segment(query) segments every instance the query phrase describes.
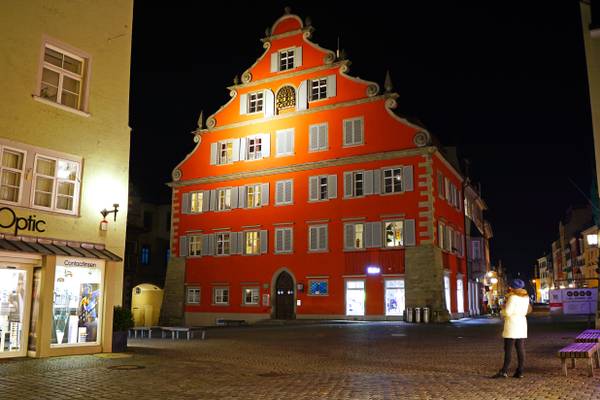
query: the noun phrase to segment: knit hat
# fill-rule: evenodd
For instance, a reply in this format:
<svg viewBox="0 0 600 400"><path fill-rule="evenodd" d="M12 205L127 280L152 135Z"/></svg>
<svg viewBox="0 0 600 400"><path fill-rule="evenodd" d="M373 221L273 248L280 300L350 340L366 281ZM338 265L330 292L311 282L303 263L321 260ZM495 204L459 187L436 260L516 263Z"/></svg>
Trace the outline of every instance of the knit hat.
<svg viewBox="0 0 600 400"><path fill-rule="evenodd" d="M519 279L514 279L509 283L510 288L516 289L520 289L524 288L525 284L525 283L523 280Z"/></svg>

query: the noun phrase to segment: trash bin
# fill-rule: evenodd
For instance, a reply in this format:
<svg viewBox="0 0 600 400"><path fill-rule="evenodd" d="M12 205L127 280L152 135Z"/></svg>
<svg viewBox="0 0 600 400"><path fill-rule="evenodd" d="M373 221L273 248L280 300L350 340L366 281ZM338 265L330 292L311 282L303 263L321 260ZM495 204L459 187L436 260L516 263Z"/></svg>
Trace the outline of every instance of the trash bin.
<svg viewBox="0 0 600 400"><path fill-rule="evenodd" d="M425 307L424 309L423 307L423 322L425 323L429 323L430 321L430 309L429 307Z"/></svg>
<svg viewBox="0 0 600 400"><path fill-rule="evenodd" d="M416 307L414 310L415 315L414 316L414 322L419 323L421 322L421 309L420 307Z"/></svg>
<svg viewBox="0 0 600 400"><path fill-rule="evenodd" d="M405 321L408 322L413 322L413 309L411 308L406 308L405 311Z"/></svg>

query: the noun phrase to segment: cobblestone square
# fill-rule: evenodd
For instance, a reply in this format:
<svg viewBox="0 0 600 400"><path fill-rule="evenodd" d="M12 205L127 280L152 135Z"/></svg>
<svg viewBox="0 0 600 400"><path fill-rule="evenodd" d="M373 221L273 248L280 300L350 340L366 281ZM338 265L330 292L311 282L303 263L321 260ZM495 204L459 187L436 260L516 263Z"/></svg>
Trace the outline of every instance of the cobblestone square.
<svg viewBox="0 0 600 400"><path fill-rule="evenodd" d="M0 360L0 399L193 399L578 399L600 399L600 372L593 378L587 376L587 370L583 360L564 378L556 352L587 326L583 321L553 322L547 317L530 318L525 378L494 380L488 378L500 368L502 357L501 322L497 319L465 319L445 325L408 324L400 322L309 323L209 329L206 340L130 339L130 351L125 357L75 356L40 359ZM109 368L124 365L124 369Z"/></svg>

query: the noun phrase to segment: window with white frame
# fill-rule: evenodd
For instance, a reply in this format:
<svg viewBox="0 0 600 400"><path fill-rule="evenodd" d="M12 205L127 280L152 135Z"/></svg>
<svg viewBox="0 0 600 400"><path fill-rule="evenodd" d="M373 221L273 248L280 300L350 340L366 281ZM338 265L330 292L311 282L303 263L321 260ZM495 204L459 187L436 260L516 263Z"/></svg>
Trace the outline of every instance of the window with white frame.
<svg viewBox="0 0 600 400"><path fill-rule="evenodd" d="M217 305L225 305L229 304L229 288L227 287L217 287L213 288L213 303Z"/></svg>
<svg viewBox="0 0 600 400"><path fill-rule="evenodd" d="M281 254L286 253L291 253L293 248L293 227L284 227L280 228L275 228L275 253Z"/></svg>
<svg viewBox="0 0 600 400"><path fill-rule="evenodd" d="M216 236L216 255L230 255L230 236L231 236L230 232L219 232L221 233L216 233L215 238Z"/></svg>
<svg viewBox="0 0 600 400"><path fill-rule="evenodd" d="M188 287L187 290L186 303L189 304L200 304L200 288L198 287Z"/></svg>
<svg viewBox="0 0 600 400"><path fill-rule="evenodd" d="M356 250L365 248L364 238L365 224L363 223L348 223L344 225L344 248L348 250Z"/></svg>
<svg viewBox="0 0 600 400"><path fill-rule="evenodd" d="M328 243L328 225L314 225L309 227L309 251L314 252L323 251L327 251Z"/></svg>
<svg viewBox="0 0 600 400"><path fill-rule="evenodd" d="M318 176L309 176L309 201L318 201L332 199L337 197L337 175L322 175Z"/></svg>
<svg viewBox="0 0 600 400"><path fill-rule="evenodd" d="M309 151L322 151L328 149L328 123L320 123L322 124L309 125Z"/></svg>
<svg viewBox="0 0 600 400"><path fill-rule="evenodd" d="M77 213L77 206L79 194L80 180L80 165L78 162L67 160L36 155L33 182L33 196L32 207L46 209L58 212L73 214Z"/></svg>
<svg viewBox="0 0 600 400"><path fill-rule="evenodd" d="M390 168L383 170L383 193L397 193L402 191L402 168Z"/></svg>
<svg viewBox="0 0 600 400"><path fill-rule="evenodd" d="M3 146L1 150L2 154L0 185L0 201L17 204L21 201L25 163L26 152L21 150L16 149Z"/></svg>
<svg viewBox="0 0 600 400"><path fill-rule="evenodd" d="M247 149L246 160L256 160L262 158L262 138L261 134L256 136L252 136L248 137L246 142L247 144Z"/></svg>
<svg viewBox="0 0 600 400"><path fill-rule="evenodd" d="M388 221L384 222L384 245L386 248L395 247L400 247L404 245L403 228L403 221L399 220L395 221Z"/></svg>
<svg viewBox="0 0 600 400"><path fill-rule="evenodd" d="M217 197L217 210L221 211L226 210L230 210L231 208L231 188L225 188L221 189L217 189L216 191Z"/></svg>
<svg viewBox="0 0 600 400"><path fill-rule="evenodd" d="M84 101L84 91L86 70L89 68L87 60L80 56L67 51L57 46L46 43L44 47L44 54L41 79L39 89L39 97L71 108L79 110L83 109Z"/></svg>
<svg viewBox="0 0 600 400"><path fill-rule="evenodd" d="M314 101L323 99L327 98L327 76L322 78L314 79L309 81L310 83L310 98L309 96L310 101Z"/></svg>
<svg viewBox="0 0 600 400"><path fill-rule="evenodd" d="M247 106L248 113L256 113L261 112L263 111L264 103L264 94L261 90L260 92L256 92L248 94L248 108Z"/></svg>
<svg viewBox="0 0 600 400"><path fill-rule="evenodd" d="M233 141L229 140L221 141L217 143L218 154L216 155L218 156L217 160L217 164L228 164L233 162Z"/></svg>
<svg viewBox="0 0 600 400"><path fill-rule="evenodd" d="M245 231L244 234L244 254L249 255L256 255L260 254L260 231Z"/></svg>
<svg viewBox="0 0 600 400"><path fill-rule="evenodd" d="M362 171L355 171L353 172L352 173L352 197L359 197L364 195L364 172Z"/></svg>
<svg viewBox="0 0 600 400"><path fill-rule="evenodd" d="M309 293L307 293L311 296L328 296L329 292L328 289L328 280L326 279L310 279L309 282Z"/></svg>
<svg viewBox="0 0 600 400"><path fill-rule="evenodd" d="M262 184L255 184L246 186L246 208L257 208L261 207L262 201Z"/></svg>
<svg viewBox="0 0 600 400"><path fill-rule="evenodd" d="M293 179L287 180L276 181L276 194L275 205L281 205L292 204L293 196Z"/></svg>
<svg viewBox="0 0 600 400"><path fill-rule="evenodd" d="M287 70L295 68L294 67L294 59L295 49L288 49L279 52L279 71L283 71Z"/></svg>
<svg viewBox="0 0 600 400"><path fill-rule="evenodd" d="M193 213L198 213L202 212L203 203L203 199L204 193L201 191L197 191L195 192L191 192L190 195L190 212Z"/></svg>
<svg viewBox="0 0 600 400"><path fill-rule="evenodd" d="M347 119L343 121L343 142L344 146L360 145L364 143L363 121L363 117L358 117L360 118Z"/></svg>
<svg viewBox="0 0 600 400"><path fill-rule="evenodd" d="M188 255L191 256L201 256L202 254L202 235L189 235L188 238Z"/></svg>
<svg viewBox="0 0 600 400"><path fill-rule="evenodd" d="M276 131L276 156L285 156L294 154L294 129L285 129Z"/></svg>
<svg viewBox="0 0 600 400"><path fill-rule="evenodd" d="M318 198L319 200L323 200L328 198L328 177L326 176L320 176L318 179Z"/></svg>
<svg viewBox="0 0 600 400"><path fill-rule="evenodd" d="M260 295L260 291L258 287L251 287L247 288L243 288L243 294L244 304L247 305L259 305Z"/></svg>

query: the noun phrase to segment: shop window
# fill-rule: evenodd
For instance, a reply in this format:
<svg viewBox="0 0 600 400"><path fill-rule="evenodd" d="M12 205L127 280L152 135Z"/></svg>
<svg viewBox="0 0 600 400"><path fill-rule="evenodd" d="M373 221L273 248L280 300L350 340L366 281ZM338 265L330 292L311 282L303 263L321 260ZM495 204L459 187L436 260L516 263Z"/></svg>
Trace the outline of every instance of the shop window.
<svg viewBox="0 0 600 400"><path fill-rule="evenodd" d="M258 287L254 287L252 288L244 288L243 290L243 294L244 304L247 305L259 305L260 292Z"/></svg>
<svg viewBox="0 0 600 400"><path fill-rule="evenodd" d="M188 287L187 290L186 303L189 304L200 304L200 288L196 287Z"/></svg>
<svg viewBox="0 0 600 400"><path fill-rule="evenodd" d="M225 287L220 287L216 288L213 288L213 303L217 305L228 305L229 303L229 288Z"/></svg>
<svg viewBox="0 0 600 400"><path fill-rule="evenodd" d="M51 334L51 346L74 345L86 343L99 343L99 335L101 327L103 275L104 263L98 259L93 262L80 261L66 258L61 262L57 262L54 283L53 312L53 324Z"/></svg>
<svg viewBox="0 0 600 400"><path fill-rule="evenodd" d="M10 352L14 355L25 355L24 340L24 318L26 314L26 310L28 298L26 293L27 281L27 271L16 269L5 269L0 266L0 355L6 352Z"/></svg>
<svg viewBox="0 0 600 400"><path fill-rule="evenodd" d="M391 279L385 281L385 307L386 315L391 316L399 316L403 315L405 307L405 297L404 280L400 279Z"/></svg>
<svg viewBox="0 0 600 400"><path fill-rule="evenodd" d="M309 280L309 295L314 296L328 296L329 292L328 287L328 280Z"/></svg>
<svg viewBox="0 0 600 400"><path fill-rule="evenodd" d="M150 261L150 247L148 246L143 246L141 249L141 254L140 252L141 259L141 261L140 259L142 265L149 265Z"/></svg>
<svg viewBox="0 0 600 400"><path fill-rule="evenodd" d="M403 221L388 221L384 223L384 241L385 247L398 247L403 246Z"/></svg>

